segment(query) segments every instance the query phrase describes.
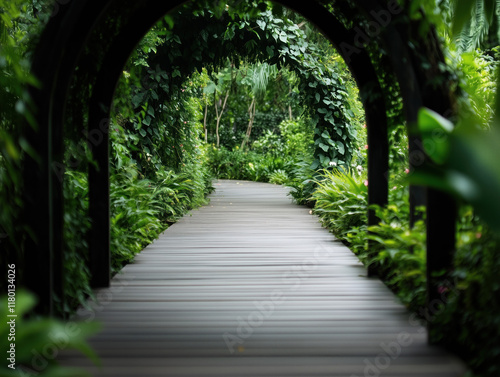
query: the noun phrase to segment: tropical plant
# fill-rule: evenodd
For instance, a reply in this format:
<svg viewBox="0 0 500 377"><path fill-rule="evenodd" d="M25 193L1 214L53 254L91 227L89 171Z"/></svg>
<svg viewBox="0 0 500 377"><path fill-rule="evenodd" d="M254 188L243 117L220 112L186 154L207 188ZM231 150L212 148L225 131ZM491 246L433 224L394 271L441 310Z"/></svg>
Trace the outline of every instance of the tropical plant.
<svg viewBox="0 0 500 377"><path fill-rule="evenodd" d="M500 19L500 2L497 0L451 0L453 12L453 20L452 31L453 35L457 37L457 45L460 52L467 52L474 51L485 43L488 38L492 36L497 45L500 38L500 28L498 27Z"/></svg>
<svg viewBox="0 0 500 377"><path fill-rule="evenodd" d="M349 243L353 235L354 229L366 227L367 219L367 182L366 177L358 175L351 170L344 170L340 168L332 171L323 171L320 182L318 181L316 190L311 197L316 203L314 211L318 215L324 226L331 230L337 237ZM364 249L364 245L354 245L354 252Z"/></svg>
<svg viewBox="0 0 500 377"><path fill-rule="evenodd" d="M286 171L285 171L281 169L279 169L272 171L269 175L269 182L275 184L284 185L288 183L290 179Z"/></svg>
<svg viewBox="0 0 500 377"><path fill-rule="evenodd" d="M96 364L99 364L98 357L85 340L98 331L101 326L97 323L70 322L66 323L59 320L44 318L26 317L34 307L36 300L33 295L23 290L18 290L16 293L15 318L9 319L9 309L6 296L0 297L0 315L8 322L8 326L2 325L0 332L0 347L7 361L3 362L0 371L0 377L12 377L21 375L30 376L53 377L86 377L90 375L82 370L75 368L63 367L58 364L56 358L62 351L75 349L81 351ZM10 328L15 328L15 333L10 332ZM9 322L15 325L10 326Z"/></svg>
<svg viewBox="0 0 500 377"><path fill-rule="evenodd" d="M410 227L408 212L409 207L408 203L399 203L399 205L391 204L384 208L377 206L373 206L376 216L381 220L378 224L367 228L366 238L370 241L370 251L360 258L368 265L374 264L378 275L385 280L386 284L398 295L402 302L415 311L421 308L425 307L426 291L426 236L424 219L417 221Z"/></svg>

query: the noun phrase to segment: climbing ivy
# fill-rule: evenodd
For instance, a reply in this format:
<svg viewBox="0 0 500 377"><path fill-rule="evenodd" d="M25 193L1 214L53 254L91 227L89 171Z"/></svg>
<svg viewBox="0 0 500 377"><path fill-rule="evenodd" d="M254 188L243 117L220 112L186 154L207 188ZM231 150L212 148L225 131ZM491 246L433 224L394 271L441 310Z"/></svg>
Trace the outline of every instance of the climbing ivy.
<svg viewBox="0 0 500 377"><path fill-rule="evenodd" d="M240 5L222 10L204 10L197 4L190 4L181 9L175 16L166 16L148 35L149 46L141 45L126 71L129 78L123 77L131 91L128 105L129 112L118 110L125 114L127 131L140 135L136 157L142 166L152 153L160 164L178 167L187 156L180 146L195 143L186 133L199 132L183 126L187 120L182 116L185 106L183 93L188 90L193 96L198 89L189 79L193 72L200 72L205 65L210 73L225 65L228 60L237 69L243 61L263 62L280 67L287 67L299 77L299 92L303 103L315 125L315 144L313 168L317 169L336 165L349 164L356 153L356 125L354 114L349 105L348 90L343 79L336 70L336 65L325 56L324 49L308 37L305 31L282 9L269 9L265 3L255 2L260 12L246 13L237 11Z"/></svg>

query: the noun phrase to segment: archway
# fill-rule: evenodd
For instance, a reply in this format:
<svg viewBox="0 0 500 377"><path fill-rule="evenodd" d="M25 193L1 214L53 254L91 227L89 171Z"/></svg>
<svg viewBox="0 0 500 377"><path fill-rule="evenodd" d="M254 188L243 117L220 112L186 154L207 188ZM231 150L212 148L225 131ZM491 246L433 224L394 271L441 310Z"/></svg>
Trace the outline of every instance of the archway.
<svg viewBox="0 0 500 377"><path fill-rule="evenodd" d="M40 311L48 313L52 311L53 293L62 287L62 187L59 173L63 158L63 128L75 78L88 87L90 92L86 100L88 132L99 132L103 139L91 149L98 166L90 169L90 213L93 223L90 239L90 264L94 287L109 285L109 226L108 129L109 109L116 83L133 48L160 17L184 3L180 1L158 4L152 1L108 1L101 3L89 0L63 6L48 25L38 47L33 64L33 71L42 83L41 89L32 89L34 101L39 110L37 117L39 126L37 130L27 129L27 138L40 157L40 161L28 157L25 167L25 179L27 211L26 215L35 237L26 244L26 283L41 299ZM411 141L409 154L419 157L412 163L417 170L426 159L413 132L418 109L425 105L443 114L452 106L442 87L422 88L419 82L437 73L421 67L418 60L418 52L425 56L434 56L440 46L422 42L417 52L408 48L406 33L417 27L405 19L405 9L399 7L395 0L385 4L360 0L352 7L347 4L331 6L320 1L310 2L306 6L300 2L282 0L282 4L296 11L314 23L331 41L346 61L358 84L366 112L369 149L368 153L369 203L384 205L387 201L387 180L388 162L386 103L380 84L380 73L386 72L396 77L403 97ZM428 273L449 266L454 245L453 204L442 194L429 189L428 202ZM383 45L387 53L383 61L368 48L369 42ZM424 204L423 189L412 189L414 204ZM428 295L430 301L437 292L431 282ZM409 29L395 28L396 20L402 21ZM374 214L370 213L369 224L377 223ZM429 28L428 35L433 37L433 31ZM99 47L89 51L89 46ZM414 39L421 40L418 34Z"/></svg>

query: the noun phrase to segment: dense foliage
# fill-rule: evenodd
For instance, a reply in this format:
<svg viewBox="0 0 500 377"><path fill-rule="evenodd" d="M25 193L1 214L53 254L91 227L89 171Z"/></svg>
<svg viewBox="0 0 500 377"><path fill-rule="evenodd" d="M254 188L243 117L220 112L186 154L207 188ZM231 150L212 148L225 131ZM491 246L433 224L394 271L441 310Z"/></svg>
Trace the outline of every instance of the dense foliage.
<svg viewBox="0 0 500 377"><path fill-rule="evenodd" d="M407 306L434 324L432 338L441 340L465 358L478 375L497 376L500 370L497 360L500 354L499 260L495 257L499 247L499 208L500 174L496 150L499 142L496 89L499 54L498 40L500 7L499 1L412 1L411 21L417 23L425 13L438 31L445 50L448 67L439 67L443 76L456 75L458 112L455 125L429 111L422 111L419 122L423 145L433 162L430 169L417 174L408 170L408 144L399 89L393 78L381 68L387 59L386 52L368 48L373 60L380 63L381 84L388 108L390 139L389 205L385 208L373 207L381 223L367 228L366 128L357 88L344 62L323 37L297 14L267 2L240 2L210 6L196 1L163 18L140 42L126 66L116 92L111 121L111 240L113 272L117 272L176 219L204 202L213 178L255 180L288 185L296 202L314 206L314 213L368 265L376 265L380 275ZM23 262L22 239L29 233L20 217L23 209L21 171L22 155L32 153L17 125L24 121L35 126L25 84L37 84L29 74L29 58L39 32L53 9L43 1L34 1L28 6L19 1L0 0L0 204L0 246L9 252L0 253L0 262ZM86 266L89 230L87 165L94 163L82 134L68 123L64 177L65 214L64 218L65 294L57 311L67 315L92 295ZM425 208L421 208L422 220L409 227L408 182L434 186L454 194L461 205L454 270L441 288L447 304L440 312L423 314L426 299ZM42 339L59 323L49 321L38 335ZM75 339L74 346L86 349L82 337ZM68 120L85 117L83 108L81 114L72 113ZM28 310L32 298L22 296Z"/></svg>

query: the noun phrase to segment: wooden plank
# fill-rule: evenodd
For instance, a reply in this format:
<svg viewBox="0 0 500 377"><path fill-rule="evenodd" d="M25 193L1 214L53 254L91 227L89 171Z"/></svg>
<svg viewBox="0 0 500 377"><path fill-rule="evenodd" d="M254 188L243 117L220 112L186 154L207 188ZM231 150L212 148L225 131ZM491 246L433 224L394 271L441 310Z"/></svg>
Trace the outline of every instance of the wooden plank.
<svg viewBox="0 0 500 377"><path fill-rule="evenodd" d="M76 352L64 352L61 359L65 365L83 365L95 376L310 376L363 376L369 362L389 360L390 364L383 371L383 376L460 376L465 369L460 361L443 350L427 345L427 331L379 280L369 277L355 256L311 216L308 209L292 204L283 187L251 182L218 181L210 205L195 211L170 228L113 279L110 288L96 290L97 302L90 303L92 310L81 308L78 318L85 321L95 318L103 323L103 331L91 339L91 344L102 358L103 368L97 369ZM393 349L397 357L386 356Z"/></svg>

